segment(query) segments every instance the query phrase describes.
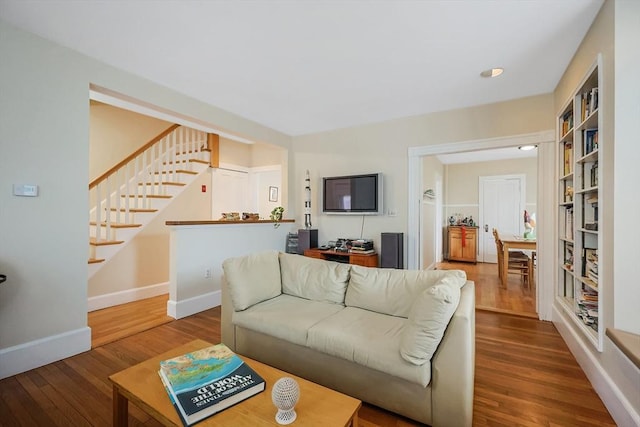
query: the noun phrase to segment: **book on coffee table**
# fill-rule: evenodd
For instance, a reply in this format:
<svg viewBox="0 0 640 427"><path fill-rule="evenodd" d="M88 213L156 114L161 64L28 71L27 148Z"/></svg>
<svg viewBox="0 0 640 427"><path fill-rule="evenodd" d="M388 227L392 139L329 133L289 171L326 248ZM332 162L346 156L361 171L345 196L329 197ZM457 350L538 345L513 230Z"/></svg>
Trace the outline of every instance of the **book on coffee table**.
<svg viewBox="0 0 640 427"><path fill-rule="evenodd" d="M224 344L218 344L160 362L159 374L180 417L185 425L190 425L210 416L265 390L265 381L249 366Z"/></svg>

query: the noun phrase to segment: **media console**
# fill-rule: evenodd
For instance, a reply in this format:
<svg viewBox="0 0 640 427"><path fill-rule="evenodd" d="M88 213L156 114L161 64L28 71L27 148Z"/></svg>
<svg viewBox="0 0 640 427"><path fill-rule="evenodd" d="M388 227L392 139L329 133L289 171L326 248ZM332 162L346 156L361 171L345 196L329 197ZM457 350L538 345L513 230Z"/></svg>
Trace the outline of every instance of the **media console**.
<svg viewBox="0 0 640 427"><path fill-rule="evenodd" d="M332 249L328 250L323 250L316 248L311 249L304 250L304 256L331 261L335 261L345 263L369 267L378 267L378 253L366 254L362 254L350 252L343 252Z"/></svg>

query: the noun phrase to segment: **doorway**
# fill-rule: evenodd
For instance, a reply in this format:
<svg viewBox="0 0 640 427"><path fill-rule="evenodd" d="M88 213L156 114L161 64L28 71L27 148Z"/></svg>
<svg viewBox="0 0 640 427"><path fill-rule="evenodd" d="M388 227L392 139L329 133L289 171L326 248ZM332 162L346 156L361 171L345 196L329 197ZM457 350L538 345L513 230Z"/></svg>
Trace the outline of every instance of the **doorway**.
<svg viewBox="0 0 640 427"><path fill-rule="evenodd" d="M537 272L538 276L537 286L535 290L536 300L536 310L541 320L550 320L552 316L552 308L554 297L554 281L553 268L555 248L553 244L554 222L555 213L553 204L556 184L554 174L543 173L553 169L555 164L554 130L549 130L529 134L428 146L412 147L408 149L408 222L407 243L408 249L407 260L408 268L415 269L420 265L422 245L420 231L421 221L420 208L423 197L423 161L424 157L446 154L459 154L526 145L538 145L538 160L533 162L538 172L537 179L538 196L533 196L537 203L538 223L537 229L538 243ZM476 200L475 210L480 205ZM448 217L445 213L444 218Z"/></svg>
<svg viewBox="0 0 640 427"><path fill-rule="evenodd" d="M492 232L494 228L503 234L512 235L521 235L523 231L523 214L526 207L526 174L512 175L480 176L479 181L479 223L478 262L497 263L497 255L495 241Z"/></svg>

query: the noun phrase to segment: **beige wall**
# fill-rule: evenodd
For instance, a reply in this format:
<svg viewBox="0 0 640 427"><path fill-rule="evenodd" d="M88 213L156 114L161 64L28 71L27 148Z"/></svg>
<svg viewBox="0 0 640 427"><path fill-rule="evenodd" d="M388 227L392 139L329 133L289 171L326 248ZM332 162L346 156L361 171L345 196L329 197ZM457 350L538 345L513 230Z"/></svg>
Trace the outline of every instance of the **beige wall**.
<svg viewBox="0 0 640 427"><path fill-rule="evenodd" d="M445 219L455 213L460 213L464 217L472 216L477 223L479 216L479 178L485 176L524 174L526 178L526 193L525 197L526 209L530 212L536 212L537 184L537 161L535 157L528 159L516 159L445 165Z"/></svg>
<svg viewBox="0 0 640 427"><path fill-rule="evenodd" d="M171 123L91 100L89 111L90 115L89 154L89 176L91 181L105 172L172 125Z"/></svg>
<svg viewBox="0 0 640 427"><path fill-rule="evenodd" d="M602 236L602 246L599 250L602 303L599 318L605 328L620 327L640 334L640 293L638 289L635 251L629 233L628 225L637 222L633 219L637 214L637 198L629 196L638 192L634 187L640 178L637 163L640 150L637 142L640 86L637 76L638 56L637 43L640 38L640 8L638 2L625 0L607 0L562 77L554 93L554 102L556 113L580 84L582 79L596 59L598 53L602 54L602 84L599 90L599 108L603 120L599 133L602 137L599 187L600 201L600 232ZM578 328L571 322L563 321L561 316L553 316L566 341L619 425L635 425L640 419L640 371L623 356L606 336L603 351L599 352L585 339L580 331L567 332Z"/></svg>
<svg viewBox="0 0 640 427"><path fill-rule="evenodd" d="M256 141L290 148L291 137L84 56L0 21L0 94L0 182L36 184L40 186L40 196L34 198L14 197L9 190L0 191L0 222L2 229L2 243L0 247L0 271L9 278L0 288L0 350L18 352L25 345L63 342L63 348L55 357L79 351L88 341L72 346L66 346L66 337L82 335L87 326L88 269L87 265L89 154L89 86L94 84L182 115L197 122L214 125L227 132ZM46 363L53 355L48 349L41 351L30 347L30 358Z"/></svg>
<svg viewBox="0 0 640 427"><path fill-rule="evenodd" d="M314 223L319 229L319 241L324 242L340 237L359 237L362 224L362 217L322 215L318 187L322 176L340 175L370 172L383 172L385 181L385 211L394 210L398 215L373 216L365 219L363 238L373 238L378 246L381 232L407 232L407 148L524 134L548 130L554 128L553 97L549 94L469 108L411 117L363 126L294 137L293 142L294 176L289 182L296 184L289 193L299 201L303 199L304 170L309 169L312 180L312 208ZM296 206L298 224L303 224L302 206Z"/></svg>

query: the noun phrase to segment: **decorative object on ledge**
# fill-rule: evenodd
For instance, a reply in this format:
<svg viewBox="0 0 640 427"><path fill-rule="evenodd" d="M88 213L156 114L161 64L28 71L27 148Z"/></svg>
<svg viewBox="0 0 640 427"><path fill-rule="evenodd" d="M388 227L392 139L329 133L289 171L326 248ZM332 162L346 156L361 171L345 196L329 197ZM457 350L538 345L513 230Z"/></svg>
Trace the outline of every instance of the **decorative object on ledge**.
<svg viewBox="0 0 640 427"><path fill-rule="evenodd" d="M279 221L281 221L283 217L284 208L282 206L278 206L271 211L270 218L271 220L276 221L274 224L274 228L278 228L280 224Z"/></svg>
<svg viewBox="0 0 640 427"><path fill-rule="evenodd" d="M286 425L293 423L296 419L297 415L294 408L300 397L300 391L299 386L293 378L287 377L281 377L274 385L272 391L272 400L274 404L278 409L277 413L275 417L277 424Z"/></svg>
<svg viewBox="0 0 640 427"><path fill-rule="evenodd" d="M242 220L259 220L259 213L251 213L243 212L242 215Z"/></svg>
<svg viewBox="0 0 640 427"><path fill-rule="evenodd" d="M309 170L306 170L305 185L305 197L306 195L305 202L304 210L305 224L305 229L309 230L312 226L311 219L311 190L310 181Z"/></svg>
<svg viewBox="0 0 640 427"><path fill-rule="evenodd" d="M220 220L227 221L239 221L240 219L240 214L237 212L223 212L222 214L221 212L221 216Z"/></svg>
<svg viewBox="0 0 640 427"><path fill-rule="evenodd" d="M433 189L428 189L424 191L423 196L424 199L435 199L435 193Z"/></svg>

